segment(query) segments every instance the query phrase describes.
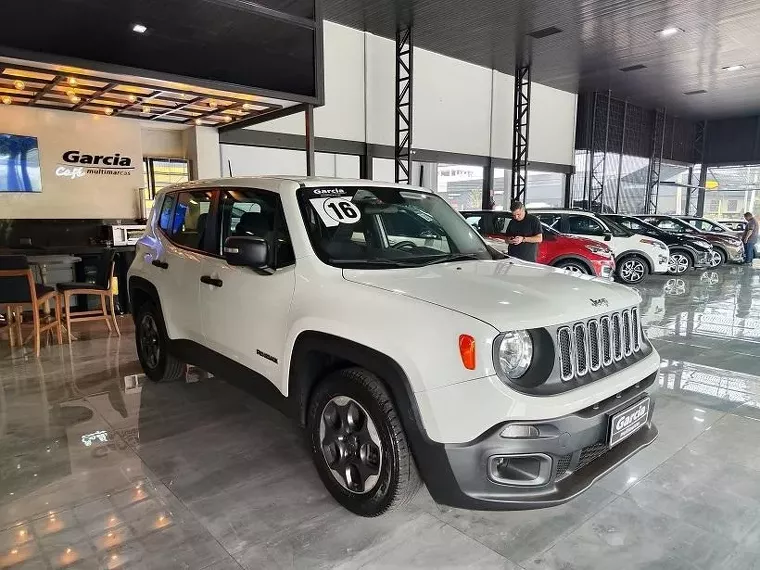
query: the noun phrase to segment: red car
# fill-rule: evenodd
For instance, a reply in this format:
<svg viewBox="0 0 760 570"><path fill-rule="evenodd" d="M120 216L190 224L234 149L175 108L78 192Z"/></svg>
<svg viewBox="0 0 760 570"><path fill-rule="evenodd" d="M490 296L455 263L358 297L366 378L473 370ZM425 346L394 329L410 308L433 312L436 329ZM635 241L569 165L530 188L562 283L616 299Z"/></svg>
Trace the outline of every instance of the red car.
<svg viewBox="0 0 760 570"><path fill-rule="evenodd" d="M537 262L575 272L594 275L609 279L613 278L615 265L613 253L610 248L598 241L564 235L542 224L543 234L543 241L539 244ZM506 235L505 231L511 218L511 212L480 210L461 212L469 224L487 239L491 241L491 245L502 252L507 253Z"/></svg>

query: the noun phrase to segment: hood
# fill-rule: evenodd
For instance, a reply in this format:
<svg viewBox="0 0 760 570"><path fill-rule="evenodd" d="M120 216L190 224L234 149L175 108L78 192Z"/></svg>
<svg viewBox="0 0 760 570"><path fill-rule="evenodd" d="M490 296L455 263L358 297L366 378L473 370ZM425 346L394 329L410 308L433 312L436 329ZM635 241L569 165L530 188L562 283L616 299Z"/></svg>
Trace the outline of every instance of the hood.
<svg viewBox="0 0 760 570"><path fill-rule="evenodd" d="M720 233L708 232L703 232L697 236L702 237L705 241L712 242L720 242L729 244L733 245L737 241L742 241L734 235L728 235Z"/></svg>
<svg viewBox="0 0 760 570"><path fill-rule="evenodd" d="M638 304L641 297L632 289L587 275L574 275L562 270L513 259L443 263L419 268L404 268L388 270L365 270L343 269L344 278L350 282L373 287L438 305L476 318L490 324L500 331L548 326L580 320Z"/></svg>

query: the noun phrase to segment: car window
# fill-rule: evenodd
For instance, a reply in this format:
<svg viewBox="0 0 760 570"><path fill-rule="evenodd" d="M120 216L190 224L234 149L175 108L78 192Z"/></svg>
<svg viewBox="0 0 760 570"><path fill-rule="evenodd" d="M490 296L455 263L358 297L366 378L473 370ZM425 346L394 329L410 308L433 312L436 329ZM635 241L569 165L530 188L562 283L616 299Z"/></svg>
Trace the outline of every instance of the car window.
<svg viewBox="0 0 760 570"><path fill-rule="evenodd" d="M676 233L684 233L688 230L685 227L673 220L665 218L654 218L650 223L665 231Z"/></svg>
<svg viewBox="0 0 760 570"><path fill-rule="evenodd" d="M573 215L569 215L568 218L569 234L596 236L602 237L605 233L605 229L599 221L589 216Z"/></svg>
<svg viewBox="0 0 760 570"><path fill-rule="evenodd" d="M553 213L540 213L533 213L545 225L558 231L561 229L561 215Z"/></svg>
<svg viewBox="0 0 760 570"><path fill-rule="evenodd" d="M159 215L158 226L167 233L171 223L171 217L175 202L175 196L172 194L168 194L164 196Z"/></svg>
<svg viewBox="0 0 760 570"><path fill-rule="evenodd" d="M221 252L226 238L233 236L246 236L262 238L268 242L270 253L269 265L274 268L279 268L294 264L295 258L291 241L279 198L275 193L256 189L225 189L221 195L219 205L220 232L216 250L217 254Z"/></svg>
<svg viewBox="0 0 760 570"><path fill-rule="evenodd" d="M176 203L170 225L166 231L171 240L178 245L197 250L204 251L208 214L210 210L214 194L214 190L198 190L189 192L181 192L176 195Z"/></svg>
<svg viewBox="0 0 760 570"><path fill-rule="evenodd" d="M627 218L616 218L617 222L630 230L637 231L641 231L645 229L645 226L641 223L637 221Z"/></svg>
<svg viewBox="0 0 760 570"><path fill-rule="evenodd" d="M512 218L510 214L499 214L494 216L494 224L493 233L501 234L505 234L508 226Z"/></svg>

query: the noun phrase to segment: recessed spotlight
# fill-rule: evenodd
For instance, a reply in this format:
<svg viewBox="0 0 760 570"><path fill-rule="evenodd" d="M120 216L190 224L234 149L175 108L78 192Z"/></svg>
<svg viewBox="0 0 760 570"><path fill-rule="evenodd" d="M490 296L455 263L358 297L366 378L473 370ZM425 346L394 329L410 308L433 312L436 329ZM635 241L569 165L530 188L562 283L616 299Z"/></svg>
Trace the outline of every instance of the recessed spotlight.
<svg viewBox="0 0 760 570"><path fill-rule="evenodd" d="M129 94L131 95L128 95L128 100L130 103L134 103L137 101L137 97L133 94Z"/></svg>
<svg viewBox="0 0 760 570"><path fill-rule="evenodd" d="M698 89L696 90L695 90L684 92L684 95L694 95L703 94L707 93L707 91L703 89Z"/></svg>
<svg viewBox="0 0 760 570"><path fill-rule="evenodd" d="M12 102L12 101L11 97L7 96L3 96L1 100L2 100L2 103L6 105L10 105Z"/></svg>
<svg viewBox="0 0 760 570"><path fill-rule="evenodd" d="M199 126L202 125L202 120L199 118L194 120L195 124Z"/></svg>
<svg viewBox="0 0 760 570"><path fill-rule="evenodd" d="M629 66L622 68L620 68L620 71L625 72L630 72L639 70L644 69L648 66L641 64L636 64L634 65Z"/></svg>
<svg viewBox="0 0 760 570"><path fill-rule="evenodd" d="M113 114L114 110L110 107L106 107L104 110L104 113L109 116Z"/></svg>
<svg viewBox="0 0 760 570"><path fill-rule="evenodd" d="M71 98L77 95L74 89L69 89L66 91L66 95L70 98Z"/></svg>
<svg viewBox="0 0 760 570"><path fill-rule="evenodd" d="M747 67L744 65L739 64L735 65L732 65L721 68L725 71L737 71L745 69Z"/></svg>
<svg viewBox="0 0 760 570"><path fill-rule="evenodd" d="M223 118L224 122L230 122L232 121L232 117L228 115L223 115Z"/></svg>
<svg viewBox="0 0 760 570"><path fill-rule="evenodd" d="M142 110L143 113L147 113L146 114L151 112L151 110L150 106L146 105L143 105ZM139 489L139 486L135 488Z"/></svg>
<svg viewBox="0 0 760 570"><path fill-rule="evenodd" d="M251 104L247 103L246 103L244 104L243 105L243 109L247 111L249 111L253 109L253 107Z"/></svg>
<svg viewBox="0 0 760 570"><path fill-rule="evenodd" d="M147 27L145 25L138 23L137 23L133 25L132 30L133 32L141 34L145 33L147 31Z"/></svg>
<svg viewBox="0 0 760 570"><path fill-rule="evenodd" d="M77 79L73 77L69 77L67 81L70 86L74 87L78 85L78 83Z"/></svg>
<svg viewBox="0 0 760 570"><path fill-rule="evenodd" d="M20 80L16 80L13 84L16 90L24 90L25 86L25 84L24 82Z"/></svg>
<svg viewBox="0 0 760 570"><path fill-rule="evenodd" d="M668 27L658 31L654 33L661 37L669 37L677 34L684 31L683 29L676 27Z"/></svg>
<svg viewBox="0 0 760 570"><path fill-rule="evenodd" d="M73 104L77 104L81 101L80 97L76 95L72 95L70 98L70 100Z"/></svg>

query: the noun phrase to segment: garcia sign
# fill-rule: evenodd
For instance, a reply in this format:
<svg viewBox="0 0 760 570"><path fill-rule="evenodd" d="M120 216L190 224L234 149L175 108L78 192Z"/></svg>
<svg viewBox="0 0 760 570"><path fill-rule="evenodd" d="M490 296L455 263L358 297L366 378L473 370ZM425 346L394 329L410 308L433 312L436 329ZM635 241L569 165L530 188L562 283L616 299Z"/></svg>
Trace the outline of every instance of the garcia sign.
<svg viewBox="0 0 760 570"><path fill-rule="evenodd" d="M124 176L129 175L135 170L131 158L117 153L110 155L94 155L83 153L77 150L70 150L63 153L62 157L63 163L59 163L55 172L56 176L74 179L83 177L87 175L105 175Z"/></svg>

